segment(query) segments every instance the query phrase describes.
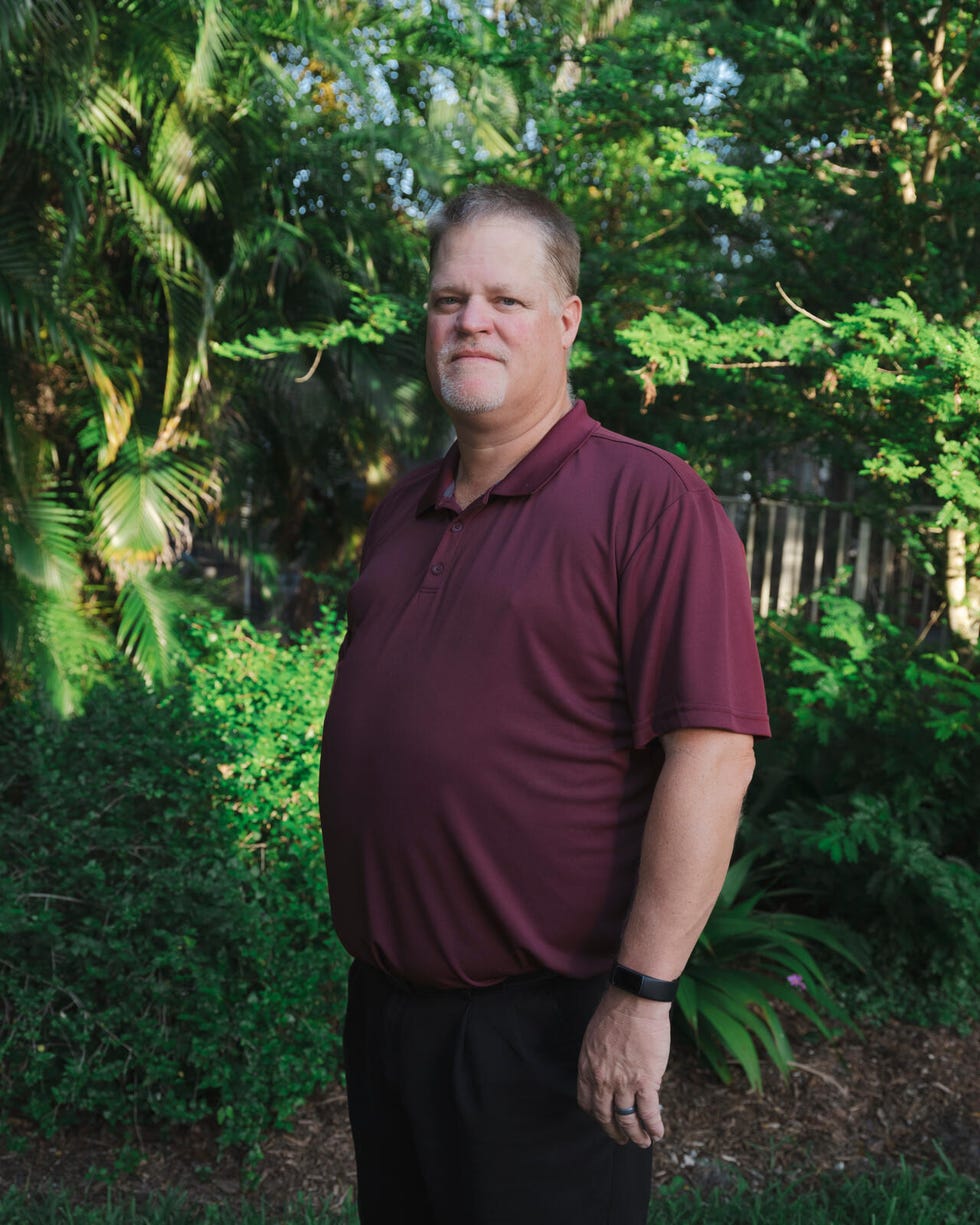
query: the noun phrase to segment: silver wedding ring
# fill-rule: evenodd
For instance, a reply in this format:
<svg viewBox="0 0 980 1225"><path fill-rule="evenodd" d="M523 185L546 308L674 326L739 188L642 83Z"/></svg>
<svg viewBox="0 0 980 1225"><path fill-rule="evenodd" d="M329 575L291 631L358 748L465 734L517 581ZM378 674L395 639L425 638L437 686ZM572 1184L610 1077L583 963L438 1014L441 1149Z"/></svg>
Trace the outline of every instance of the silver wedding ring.
<svg viewBox="0 0 980 1225"><path fill-rule="evenodd" d="M634 1106L622 1108L615 1105L614 1110L617 1115L622 1117L636 1114L636 1107Z"/></svg>

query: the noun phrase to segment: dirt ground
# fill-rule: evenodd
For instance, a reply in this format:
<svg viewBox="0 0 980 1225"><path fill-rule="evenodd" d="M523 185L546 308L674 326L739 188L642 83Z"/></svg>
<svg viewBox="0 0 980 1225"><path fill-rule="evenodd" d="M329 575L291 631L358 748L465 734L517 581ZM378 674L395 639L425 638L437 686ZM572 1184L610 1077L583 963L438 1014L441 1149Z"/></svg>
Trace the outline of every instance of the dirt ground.
<svg viewBox="0 0 980 1225"><path fill-rule="evenodd" d="M792 1035L797 1062L788 1082L767 1071L764 1095L751 1095L742 1079L724 1087L685 1047L676 1047L662 1093L668 1135L655 1151L655 1181L661 1185L678 1179L702 1189L732 1186L740 1176L754 1189L774 1180L807 1182L828 1170L852 1174L904 1160L911 1166L931 1167L944 1157L961 1173L980 1178L980 1030L967 1035L891 1023L830 1044ZM263 1200L272 1213L301 1194L309 1203L337 1207L354 1195L354 1162L342 1090L335 1089L310 1102L295 1118L291 1131L271 1134L262 1145L263 1158L249 1177L242 1153L219 1152L214 1129L198 1126L167 1136L145 1131L121 1151L119 1138L98 1129L75 1128L45 1142L22 1135L11 1151L0 1152L0 1189L15 1185L33 1191L67 1189L78 1202L102 1196L110 1179L115 1199L132 1194L139 1198L176 1190L198 1204Z"/></svg>

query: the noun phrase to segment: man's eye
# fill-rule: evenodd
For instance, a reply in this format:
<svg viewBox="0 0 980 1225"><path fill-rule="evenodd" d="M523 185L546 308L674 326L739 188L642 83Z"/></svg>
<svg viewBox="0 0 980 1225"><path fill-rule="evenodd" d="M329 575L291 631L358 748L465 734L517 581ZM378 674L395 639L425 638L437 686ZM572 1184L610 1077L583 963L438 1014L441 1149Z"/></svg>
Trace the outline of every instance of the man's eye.
<svg viewBox="0 0 980 1225"><path fill-rule="evenodd" d="M517 306L520 304L518 300L514 298L505 296L498 299L499 303L504 306Z"/></svg>

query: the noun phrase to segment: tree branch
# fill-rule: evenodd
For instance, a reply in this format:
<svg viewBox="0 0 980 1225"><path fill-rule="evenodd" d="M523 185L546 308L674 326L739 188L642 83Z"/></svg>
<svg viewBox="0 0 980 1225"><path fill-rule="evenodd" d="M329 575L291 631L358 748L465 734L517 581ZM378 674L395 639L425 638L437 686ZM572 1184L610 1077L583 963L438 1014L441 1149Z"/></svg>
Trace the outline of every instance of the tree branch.
<svg viewBox="0 0 980 1225"><path fill-rule="evenodd" d="M946 145L940 125L942 117L948 106L950 88L944 77L944 57L949 9L949 0L943 0L929 51L929 82L935 102L933 107L922 170L922 185L930 185L934 182L936 171Z"/></svg>
<svg viewBox="0 0 980 1225"><path fill-rule="evenodd" d="M792 367L795 363L783 360L766 360L768 361L738 362L706 363L706 368L719 370L738 369L779 368Z"/></svg>
<svg viewBox="0 0 980 1225"><path fill-rule="evenodd" d="M789 307L796 312L810 319L825 328L830 329L834 326L832 323L822 319L795 303L786 293L779 282L777 281L775 285L780 295Z"/></svg>
<svg viewBox="0 0 980 1225"><path fill-rule="evenodd" d="M893 44L887 16L881 0L874 0L871 7L877 18L880 31L880 53L878 59L891 130L897 136L906 137L908 133L908 118L906 112L899 104L897 96L894 71ZM915 204L917 197L915 183L910 170L907 166L898 172L902 198L905 204Z"/></svg>
<svg viewBox="0 0 980 1225"><path fill-rule="evenodd" d="M309 381L315 373L321 361L323 355L324 349L318 349L312 364L308 371L304 375L295 377L294 381L300 384Z"/></svg>

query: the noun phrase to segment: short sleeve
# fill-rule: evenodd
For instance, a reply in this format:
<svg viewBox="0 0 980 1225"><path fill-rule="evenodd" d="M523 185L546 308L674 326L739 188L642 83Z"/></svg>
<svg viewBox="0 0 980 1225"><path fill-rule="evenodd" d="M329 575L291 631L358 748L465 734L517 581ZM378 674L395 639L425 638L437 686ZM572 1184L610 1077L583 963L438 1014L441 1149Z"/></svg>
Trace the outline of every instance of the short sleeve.
<svg viewBox="0 0 980 1225"><path fill-rule="evenodd" d="M663 511L623 564L619 591L621 647L635 746L640 747L667 732L683 728L713 728L764 737L770 735L743 545L722 507L707 487L685 490Z"/></svg>

